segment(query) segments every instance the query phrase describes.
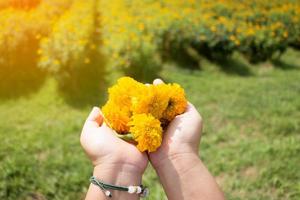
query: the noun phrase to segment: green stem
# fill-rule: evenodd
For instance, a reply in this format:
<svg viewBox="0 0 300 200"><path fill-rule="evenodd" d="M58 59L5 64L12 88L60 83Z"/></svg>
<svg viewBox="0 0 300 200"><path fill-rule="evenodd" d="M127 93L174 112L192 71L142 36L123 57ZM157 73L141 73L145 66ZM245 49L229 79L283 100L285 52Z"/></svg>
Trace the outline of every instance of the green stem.
<svg viewBox="0 0 300 200"><path fill-rule="evenodd" d="M132 134L130 133L126 134L116 134L117 136L118 137L126 141L128 141L133 142L134 140L134 138Z"/></svg>

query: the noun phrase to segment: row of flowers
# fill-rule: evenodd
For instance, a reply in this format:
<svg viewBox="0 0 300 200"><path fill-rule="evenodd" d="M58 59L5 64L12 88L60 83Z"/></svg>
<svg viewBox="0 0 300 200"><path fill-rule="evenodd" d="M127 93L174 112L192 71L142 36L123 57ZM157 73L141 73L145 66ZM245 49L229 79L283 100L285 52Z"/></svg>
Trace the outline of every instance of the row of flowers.
<svg viewBox="0 0 300 200"><path fill-rule="evenodd" d="M100 26L101 17L98 9L99 7L99 0L73 0L72 4L68 10L59 18L52 28L52 30L48 37L44 37L40 43L40 47L38 51L39 57L38 67L54 76L58 81L59 88L67 98L71 97L73 100L76 96L76 101L80 102L91 101L88 97L92 96L96 99L100 93L98 92L101 88L103 86L105 70L105 59L101 52L102 44Z"/></svg>
<svg viewBox="0 0 300 200"><path fill-rule="evenodd" d="M0 3L0 78L0 96L5 96L5 97L18 95L37 88L43 81L45 73L37 67L39 57L38 52L41 39L48 36L52 31L52 27L63 13L68 9L72 2L72 0L40 0L42 1L34 0L1 0Z"/></svg>
<svg viewBox="0 0 300 200"><path fill-rule="evenodd" d="M237 50L253 63L269 59L276 54L280 55L289 46L300 46L300 5L294 0L274 0L270 2L258 0L245 1L231 0L218 0L214 1L198 0L165 0L159 1L117 0L89 0L85 1L75 0L51 0L20 1L16 0L6 1L0 0L0 66L19 65L19 61L25 62L14 57L23 55L24 59L35 61L28 63L37 65L58 76L69 76L71 71L79 67L93 64L101 67L105 64L102 58L103 53L109 61L110 70L122 70L129 75L146 79L159 71L163 60L185 57L191 60L199 58L194 53L207 56L213 59L220 57L229 56Z"/></svg>
<svg viewBox="0 0 300 200"><path fill-rule="evenodd" d="M287 0L275 0L271 2L256 0L247 1L227 0L208 1L202 0L192 0L186 1L174 0L152 1L134 1L114 0L109 2L103 0L100 7L103 17L103 42L104 47L113 58L113 66L118 66L125 69L132 67L137 71L150 70L147 66L151 67L156 66L159 62L159 58L177 57L184 54L188 54L186 49L192 49L200 54L204 54L215 59L220 56L224 57L230 55L235 51L241 52L249 61L254 62L264 61L271 58L276 53L280 54L290 45L300 44L300 16L296 13L300 13L300 6L297 1Z"/></svg>
<svg viewBox="0 0 300 200"><path fill-rule="evenodd" d="M82 1L78 0L73 2L72 6L66 11L54 25L50 35L42 39L40 43L40 48L37 53L40 55L39 66L58 76L68 72L68 69L75 68L80 66L89 64L93 61L91 57L92 52L98 52L99 43L100 39L100 32L97 28L97 12L96 14L97 1L93 0Z"/></svg>

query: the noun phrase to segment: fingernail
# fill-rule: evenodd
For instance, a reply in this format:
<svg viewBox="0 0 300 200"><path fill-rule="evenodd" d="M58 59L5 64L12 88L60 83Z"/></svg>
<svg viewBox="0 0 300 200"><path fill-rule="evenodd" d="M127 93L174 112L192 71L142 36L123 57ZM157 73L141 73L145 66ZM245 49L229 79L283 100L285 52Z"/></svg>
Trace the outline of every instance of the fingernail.
<svg viewBox="0 0 300 200"><path fill-rule="evenodd" d="M162 80L157 78L157 79L154 80L153 83L154 84L156 85L164 83Z"/></svg>
<svg viewBox="0 0 300 200"><path fill-rule="evenodd" d="M91 111L91 114L98 113L99 112L99 108L95 106L94 106Z"/></svg>

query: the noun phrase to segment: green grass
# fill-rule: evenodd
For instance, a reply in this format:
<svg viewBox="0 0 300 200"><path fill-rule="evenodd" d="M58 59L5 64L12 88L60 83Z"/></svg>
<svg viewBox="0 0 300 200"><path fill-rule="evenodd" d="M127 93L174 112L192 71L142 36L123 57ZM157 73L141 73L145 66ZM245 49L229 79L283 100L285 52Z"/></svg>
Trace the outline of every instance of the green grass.
<svg viewBox="0 0 300 200"><path fill-rule="evenodd" d="M265 63L258 66L250 66L237 56L235 59L239 61L226 69L203 59L202 66L203 70L192 70L175 67L170 64L162 71L161 76L167 81L180 83L186 90L189 100L197 106L204 119L204 131L199 151L202 158L225 192L228 199L300 199L300 193L300 87L299 83L300 77L300 52L289 51L280 61ZM0 199L78 199L83 198L89 184L88 180L92 170L91 165L81 149L79 142L79 137L82 125L92 106L82 107L73 107L65 102L63 98L58 94L56 81L48 79L38 92L22 97L0 101ZM157 177L152 168L148 167L143 181L150 187L151 192L150 199L166 199Z"/></svg>

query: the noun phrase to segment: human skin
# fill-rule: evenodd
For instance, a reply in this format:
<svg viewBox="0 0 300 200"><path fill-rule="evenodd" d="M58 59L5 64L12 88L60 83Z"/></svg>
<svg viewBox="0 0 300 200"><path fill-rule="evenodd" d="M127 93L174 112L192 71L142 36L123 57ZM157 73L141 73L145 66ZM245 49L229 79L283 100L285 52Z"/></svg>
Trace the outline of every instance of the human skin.
<svg viewBox="0 0 300 200"><path fill-rule="evenodd" d="M120 139L114 134L116 133L104 124L102 114L99 108L95 107L88 117L83 128L80 140L81 144L94 166L94 176L106 183L125 186L134 185L140 185L142 176L147 166L149 158L160 179L163 187L169 200L195 199L199 200L203 199L214 200L225 199L222 193L214 179L201 160L198 155L199 144L202 131L202 119L199 113L191 103L188 103L185 113L177 116L169 125L165 132L162 144L157 151L149 154L141 153L135 146ZM101 200L106 198L103 192L96 186L91 184L86 196L86 200ZM112 191L113 199L139 199L138 195L134 195L124 192ZM153 84L161 84L162 80L156 79Z"/></svg>
<svg viewBox="0 0 300 200"><path fill-rule="evenodd" d="M188 103L185 113L177 116L175 118L169 125L165 132L162 144L157 151L149 154L149 158L160 179L160 180L169 200L185 199L192 200L199 200L203 199L216 200L220 200L224 199L223 193L219 188L216 182L199 157L198 154L199 145L201 136L203 123L202 118L194 106L190 103ZM156 79L152 84L159 84L163 83L161 79Z"/></svg>
<svg viewBox="0 0 300 200"><path fill-rule="evenodd" d="M146 153L142 153L132 144L126 142L118 138L112 130L103 123L103 117L100 108L94 107L87 119L82 130L80 141L83 148L93 164L94 168L93 175L98 179L106 183L123 186L136 185L140 185L141 183L142 175L147 167L148 161ZM107 199L107 198L97 185L90 184L86 197L86 200L98 200ZM140 198L137 194L130 194L126 192L114 191L111 190L113 197L109 199L117 200L120 199L124 200L128 199L132 200Z"/></svg>

